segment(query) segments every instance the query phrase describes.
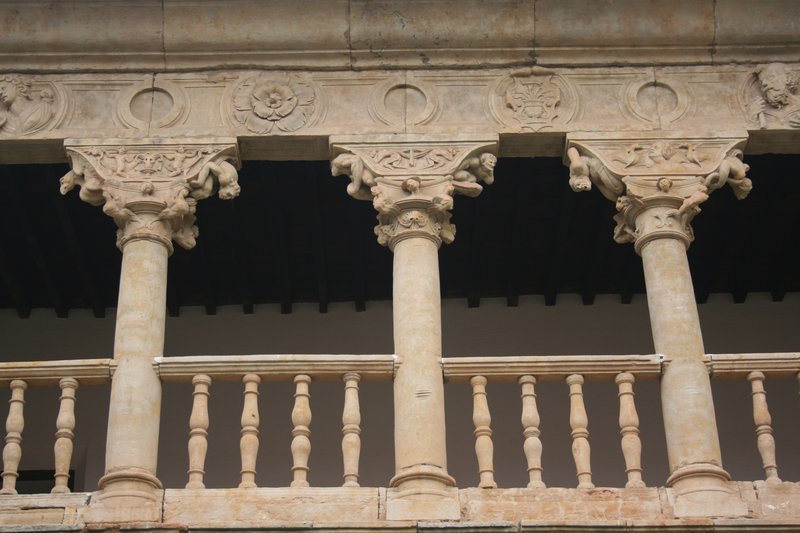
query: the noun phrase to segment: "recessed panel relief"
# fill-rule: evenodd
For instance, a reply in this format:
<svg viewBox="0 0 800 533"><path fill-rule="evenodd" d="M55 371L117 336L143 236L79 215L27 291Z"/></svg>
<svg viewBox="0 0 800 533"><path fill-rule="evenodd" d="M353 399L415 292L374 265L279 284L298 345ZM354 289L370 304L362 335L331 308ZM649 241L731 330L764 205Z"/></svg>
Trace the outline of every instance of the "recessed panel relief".
<svg viewBox="0 0 800 533"><path fill-rule="evenodd" d="M63 114L64 99L53 83L35 80L28 77L9 74L0 76L0 136L27 136L46 129L53 124L58 111Z"/></svg>
<svg viewBox="0 0 800 533"><path fill-rule="evenodd" d="M782 63L771 63L757 66L750 75L746 77L739 90L739 102L748 122L759 129L774 128L800 128L800 71Z"/></svg>
<svg viewBox="0 0 800 533"><path fill-rule="evenodd" d="M323 109L321 101L321 91L308 75L261 72L261 73L241 75L239 83L233 85L231 90L223 100L223 114L234 126L255 134L277 134L293 132L312 125L318 121Z"/></svg>
<svg viewBox="0 0 800 533"><path fill-rule="evenodd" d="M690 101L687 89L683 84L675 80L667 81L652 81L646 82L636 81L629 84L626 90L625 103L631 112L638 118L649 122L655 125L668 124L680 119L686 113Z"/></svg>
<svg viewBox="0 0 800 533"><path fill-rule="evenodd" d="M512 128L535 132L553 128L568 122L575 113L576 105L575 92L563 77L551 70L540 67L528 67L512 70L509 75L499 80L490 95L490 112L500 122Z"/></svg>
<svg viewBox="0 0 800 533"><path fill-rule="evenodd" d="M440 100L434 86L421 80L412 77L394 76L377 85L373 91L369 106L370 114L376 121L389 125L401 127L407 125L417 126L427 124L437 119L441 111Z"/></svg>
<svg viewBox="0 0 800 533"><path fill-rule="evenodd" d="M120 95L116 109L116 118L124 125L129 128L145 130L152 128L165 128L180 124L184 121L189 111L188 101L182 88L172 82L164 80L158 80L154 82L149 78L140 83L124 90Z"/></svg>

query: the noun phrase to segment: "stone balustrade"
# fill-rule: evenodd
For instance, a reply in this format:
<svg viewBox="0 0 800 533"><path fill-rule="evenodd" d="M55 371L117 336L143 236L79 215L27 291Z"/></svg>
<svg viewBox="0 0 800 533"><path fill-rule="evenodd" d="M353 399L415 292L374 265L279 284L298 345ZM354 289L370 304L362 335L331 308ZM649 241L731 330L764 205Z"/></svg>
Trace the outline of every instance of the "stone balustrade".
<svg viewBox="0 0 800 533"><path fill-rule="evenodd" d="M291 487L308 487L308 461L311 450L312 391L314 381L343 381L342 455L344 487L358 488L361 422L358 391L359 381L391 381L399 364L395 355L287 355L156 357L152 364L161 382L192 382L193 398L189 424L187 489L205 489L203 477L208 445L210 388L217 381L242 381L243 389L241 448L241 489L256 488L255 467L259 444L259 417L257 399L262 382L294 382L295 402L291 415L293 425L291 450L293 459ZM634 399L634 384L638 381L659 379L672 361L660 355L584 356L449 357L442 360L442 377L447 384L469 383L472 389L479 488L494 489L498 486L494 476L490 399L492 384L518 383L521 394L521 447L528 464L529 489L545 489L542 479L542 442L535 386L543 382L562 382L569 397L574 459L579 489L592 489L589 430L591 410L584 405L582 387L585 382L614 381L618 390L621 448L626 464L627 488L645 488L642 474L638 416ZM62 391L56 420L54 493L70 492L67 486L76 423L74 410L78 386L108 384L117 366L110 358L85 360L0 363L0 385L11 390L3 456L3 494L16 494L15 483L22 455L25 421L24 402L29 387L60 387ZM771 419L766 399L766 379L800 379L800 353L769 353L761 354L707 354L702 361L713 379L749 381L751 387L755 436L768 486L780 486ZM650 485L664 483L650 476ZM608 431L608 427L594 427L594 431Z"/></svg>

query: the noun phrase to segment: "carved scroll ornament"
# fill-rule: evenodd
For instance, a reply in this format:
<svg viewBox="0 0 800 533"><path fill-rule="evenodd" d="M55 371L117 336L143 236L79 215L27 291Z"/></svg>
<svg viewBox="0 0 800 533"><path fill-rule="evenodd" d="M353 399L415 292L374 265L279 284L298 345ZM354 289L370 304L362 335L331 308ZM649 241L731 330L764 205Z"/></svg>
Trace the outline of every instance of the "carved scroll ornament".
<svg viewBox="0 0 800 533"><path fill-rule="evenodd" d="M752 182L746 175L749 168L742 160L746 134L738 136L734 134L702 138L615 139L586 136L568 136L565 164L569 167L569 185L575 192L589 191L595 185L605 197L616 203L616 208L614 238L617 243L635 242L637 252L648 241L663 235L681 239L688 245L694 238L691 221L700 211L700 205L708 199L711 191L729 185L738 199L746 198L752 188Z"/></svg>
<svg viewBox="0 0 800 533"><path fill-rule="evenodd" d="M207 143L196 140L183 140L173 143L145 139L138 142L111 141L107 143L89 140L65 143L72 169L60 180L62 194L66 194L76 186L80 186L80 198L93 205L102 205L105 213L113 218L118 227L117 244L120 249L130 240L141 238L162 242L171 252L173 240L185 249L194 248L199 231L194 224L197 201L209 197L216 190L221 199L234 199L240 192L237 169L239 165L237 146L234 141L215 139Z"/></svg>
<svg viewBox="0 0 800 533"><path fill-rule="evenodd" d="M493 140L476 142L452 143L419 142L415 143L353 143L333 144L334 157L331 166L333 176L348 175L352 181L347 188L347 193L357 199L371 200L378 213L378 223L374 229L379 243L391 248L402 239L417 236L429 238L437 244L453 242L456 228L450 221L454 193L477 197L482 190L481 182L489 185L493 182L496 157L492 152L497 148Z"/></svg>

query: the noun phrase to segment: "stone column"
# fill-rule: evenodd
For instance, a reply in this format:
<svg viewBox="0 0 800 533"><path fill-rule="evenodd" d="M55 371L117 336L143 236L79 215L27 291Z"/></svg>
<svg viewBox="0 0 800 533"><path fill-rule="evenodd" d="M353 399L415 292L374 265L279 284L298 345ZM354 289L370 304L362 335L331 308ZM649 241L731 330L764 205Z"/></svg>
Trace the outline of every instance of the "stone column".
<svg viewBox="0 0 800 533"><path fill-rule="evenodd" d="M81 140L64 143L72 168L61 180L61 191L64 195L78 184L82 199L103 209L117 224L117 246L123 253L114 346L114 366L109 407L105 474L98 482L101 493L92 499L92 521L124 521L157 520L160 516L161 484L157 477L157 459L162 385L153 367L153 358L163 355L166 300L167 261L173 250L173 240L186 249L194 247L198 231L194 223L197 200L208 197L217 188L221 198L230 199L239 194L236 168L238 157L235 139L137 140Z"/></svg>
<svg viewBox="0 0 800 533"><path fill-rule="evenodd" d="M670 471L666 484L674 489L676 516L734 516L746 513L746 505L732 495L729 475L723 468L709 376L704 361L705 353L686 251L693 238L691 221L711 191L729 183L739 199L744 198L753 186L745 174L748 168L741 160L746 133L738 133L691 137L663 134L657 137L639 138L633 136L569 135L565 162L570 166L570 184L575 191L586 191L594 185L608 198L616 202L617 211L614 238L619 243L633 243L643 262L652 332L656 351L666 358L661 384L661 396Z"/></svg>
<svg viewBox="0 0 800 533"><path fill-rule="evenodd" d="M395 352L398 359L394 383L395 476L391 479L387 505L387 519L459 519L460 513L454 488L455 481L447 472L443 378L441 367L441 322L438 247L454 240L455 228L449 221L455 193L478 196L483 188L478 182L492 183L497 139L433 140L428 137L405 137L399 140L394 135L389 142L350 137L331 138L333 175L348 174L352 180L347 193L359 199L371 200L378 213L378 224L375 229L379 243L394 251L393 274L393 311Z"/></svg>

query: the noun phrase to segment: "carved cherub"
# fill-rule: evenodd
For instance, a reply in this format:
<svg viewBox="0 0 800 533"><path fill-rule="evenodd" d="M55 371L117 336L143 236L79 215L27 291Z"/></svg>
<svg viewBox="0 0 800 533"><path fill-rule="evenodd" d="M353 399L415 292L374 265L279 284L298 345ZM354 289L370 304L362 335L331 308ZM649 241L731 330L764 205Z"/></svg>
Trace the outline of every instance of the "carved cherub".
<svg viewBox="0 0 800 533"><path fill-rule="evenodd" d="M343 153L334 158L331 164L331 171L333 176L337 176L345 174L351 178L351 182L347 187L347 191L349 195L357 199L368 200L372 199L372 194L370 189L376 185L375 176L365 166L360 156L348 153Z"/></svg>
<svg viewBox="0 0 800 533"><path fill-rule="evenodd" d="M750 167L742 161L743 153L740 149L734 149L723 160L718 170L708 175L705 180L705 184L711 191L722 187L727 183L731 186L737 199L744 199L752 189L752 181L745 176Z"/></svg>
<svg viewBox="0 0 800 533"><path fill-rule="evenodd" d="M497 161L497 157L490 153L483 153L478 156L467 158L453 175L453 185L458 192L467 196L477 196L483 189L481 185L476 182L481 181L487 184L492 184L494 180L494 171Z"/></svg>
<svg viewBox="0 0 800 533"><path fill-rule="evenodd" d="M705 184L701 183L689 196L685 198L683 202L679 208L666 211L664 214L664 218L671 217L680 221L682 227L687 228L695 216L701 212L699 205L703 203L709 199L708 190Z"/></svg>
<svg viewBox="0 0 800 533"><path fill-rule="evenodd" d="M227 161L223 160L217 163L213 162L207 162L202 168L194 180L189 181L189 185L192 189L190 194L193 198L198 200L208 198L212 193L215 179L219 186L218 195L220 199L227 200L232 199L238 196L241 190L238 181L238 174L235 167Z"/></svg>
<svg viewBox="0 0 800 533"><path fill-rule="evenodd" d="M79 197L84 201L92 205L98 206L104 203L103 190L103 182L92 166L82 156L72 155L72 169L60 179L60 191L62 195L66 194L73 189L76 185L80 186Z"/></svg>
<svg viewBox="0 0 800 533"><path fill-rule="evenodd" d="M179 146L173 154L164 154L164 158L171 162L167 165L170 177L176 177L183 174L185 171L184 165L187 159L194 159L199 157L199 154L197 150L186 150L184 146Z"/></svg>
<svg viewBox="0 0 800 533"><path fill-rule="evenodd" d="M570 147L567 152L570 173L569 184L573 191L582 192L590 190L593 183L598 186L601 193L609 200L614 201L625 191L625 186L622 180L611 174L597 158L584 156L574 147Z"/></svg>

